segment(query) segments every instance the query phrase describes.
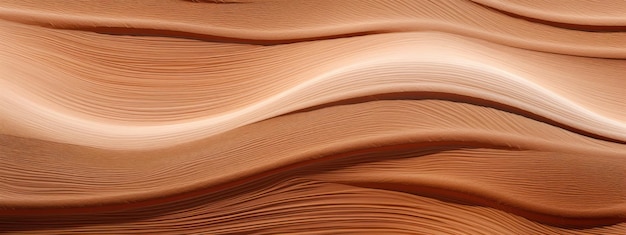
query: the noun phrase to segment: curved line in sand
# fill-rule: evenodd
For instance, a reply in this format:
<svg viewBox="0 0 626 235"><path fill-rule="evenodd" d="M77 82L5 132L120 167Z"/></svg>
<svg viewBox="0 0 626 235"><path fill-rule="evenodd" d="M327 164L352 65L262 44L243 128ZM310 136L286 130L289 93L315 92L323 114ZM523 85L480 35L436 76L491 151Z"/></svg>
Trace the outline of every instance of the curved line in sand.
<svg viewBox="0 0 626 235"><path fill-rule="evenodd" d="M0 210L0 216L15 215L80 214L87 213L108 212L166 204L201 196L231 188L285 172L297 172L302 168L336 159L349 158L373 152L388 151L394 152L403 149L422 149L435 148L439 151L460 148L487 148L511 150L538 149L554 150L565 149L577 149L575 145L529 140L525 137L499 133L456 130L452 131L417 132L338 143L301 156L294 156L286 161L259 166L242 172L236 172L231 175L223 175L206 182L196 182L189 184L182 182L169 188L160 187L156 190L145 190L107 195L101 194L95 197L45 198L38 199L34 198L7 200L0 200L0 207L10 210ZM379 176L357 179L346 179L340 183L362 187L375 188L398 191L497 208L544 223L559 226L590 227L625 222L626 204L615 204L609 207L589 209L566 208L535 202L531 199L520 199L515 196L500 192L488 186L472 183L470 179L446 179L436 175L411 176L391 175L384 177L387 183L381 183ZM518 147L511 149L510 143L515 143ZM376 144L375 148L368 147Z"/></svg>
<svg viewBox="0 0 626 235"><path fill-rule="evenodd" d="M440 92L451 93L495 101L518 108L584 131L620 141L626 141L626 127L623 123L601 116L578 105L540 86L508 72L484 65L466 61L436 61L404 54L399 54L394 57L379 59L343 67L316 77L262 101L233 112L215 117L175 124L148 126L123 126L97 122L67 115L29 101L27 98L8 89L2 95L5 102L3 116L13 123L20 124L52 141L84 145L101 148L120 149L142 149L161 148L189 142L224 132L245 125L301 109L322 104L356 97L395 92Z"/></svg>
<svg viewBox="0 0 626 235"><path fill-rule="evenodd" d="M619 11L625 8L613 7L609 7L616 4L609 1L600 2L596 3L596 7L599 5L605 5L603 9L584 8L568 7L571 12L567 12L561 11L557 12L552 9L546 9L546 5L539 5L532 7L517 3L498 0L470 0L482 5L498 9L498 10L529 18L532 18L551 23L564 23L574 26L578 25L580 29L586 26L594 26L619 27L621 32L626 26L626 16ZM566 2L552 1L554 5L570 4L574 2ZM610 9L612 12L605 11Z"/></svg>
<svg viewBox="0 0 626 235"><path fill-rule="evenodd" d="M539 51L570 55L604 58L626 58L626 48L612 47L588 46L564 42L558 43L551 43L539 40L529 40L506 34L482 31L440 21L419 19L405 20L361 22L344 25L334 25L322 27L302 29L270 30L239 29L202 25L197 25L181 22L157 22L147 19L121 19L99 16L83 16L0 8L0 19L54 28L90 31L102 33L136 35L178 37L212 41L235 42L268 45L289 43L384 33L399 32L437 31L451 33L469 37L477 38L505 45Z"/></svg>

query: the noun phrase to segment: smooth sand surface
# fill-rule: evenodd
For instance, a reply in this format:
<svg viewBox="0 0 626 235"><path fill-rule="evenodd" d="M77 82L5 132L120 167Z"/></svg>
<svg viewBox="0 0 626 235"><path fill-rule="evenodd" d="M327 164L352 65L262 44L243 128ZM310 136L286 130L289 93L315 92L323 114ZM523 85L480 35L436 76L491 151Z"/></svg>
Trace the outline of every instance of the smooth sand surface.
<svg viewBox="0 0 626 235"><path fill-rule="evenodd" d="M622 1L443 0L439 1L274 0L186 1L180 0L124 1L7 1L0 2L0 233L15 234L345 234L623 234L626 229L626 19L626 4Z"/></svg>

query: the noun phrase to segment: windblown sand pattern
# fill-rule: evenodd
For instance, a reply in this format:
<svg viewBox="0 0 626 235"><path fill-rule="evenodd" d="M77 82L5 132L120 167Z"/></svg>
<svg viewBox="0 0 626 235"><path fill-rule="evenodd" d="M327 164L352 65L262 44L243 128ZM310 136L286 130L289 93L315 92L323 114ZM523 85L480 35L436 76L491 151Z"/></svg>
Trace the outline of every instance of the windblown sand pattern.
<svg viewBox="0 0 626 235"><path fill-rule="evenodd" d="M346 234L626 234L626 5L625 1L515 0L384 1L364 0L223 0L67 1L3 0L0 9L0 232L11 234Z"/></svg>

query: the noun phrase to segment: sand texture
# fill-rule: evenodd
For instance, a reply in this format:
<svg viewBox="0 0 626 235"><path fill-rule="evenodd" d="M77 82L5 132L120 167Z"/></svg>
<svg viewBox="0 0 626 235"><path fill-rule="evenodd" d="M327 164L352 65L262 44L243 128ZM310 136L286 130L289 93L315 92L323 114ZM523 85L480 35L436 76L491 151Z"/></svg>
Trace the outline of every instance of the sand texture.
<svg viewBox="0 0 626 235"><path fill-rule="evenodd" d="M626 234L626 1L617 0L434 0L218 0L70 1L5 0L0 2L0 234Z"/></svg>

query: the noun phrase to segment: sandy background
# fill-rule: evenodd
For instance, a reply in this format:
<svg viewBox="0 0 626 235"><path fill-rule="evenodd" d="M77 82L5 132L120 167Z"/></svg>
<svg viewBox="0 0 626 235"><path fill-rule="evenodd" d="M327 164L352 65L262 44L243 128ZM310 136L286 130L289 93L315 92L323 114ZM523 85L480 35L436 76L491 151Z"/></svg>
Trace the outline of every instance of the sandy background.
<svg viewBox="0 0 626 235"><path fill-rule="evenodd" d="M0 233L15 234L281 234L288 233L319 234L624 234L626 223L626 8L624 1L443 0L439 1L275 0L188 1L176 0L115 1L5 1L0 2Z"/></svg>

